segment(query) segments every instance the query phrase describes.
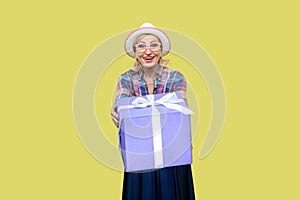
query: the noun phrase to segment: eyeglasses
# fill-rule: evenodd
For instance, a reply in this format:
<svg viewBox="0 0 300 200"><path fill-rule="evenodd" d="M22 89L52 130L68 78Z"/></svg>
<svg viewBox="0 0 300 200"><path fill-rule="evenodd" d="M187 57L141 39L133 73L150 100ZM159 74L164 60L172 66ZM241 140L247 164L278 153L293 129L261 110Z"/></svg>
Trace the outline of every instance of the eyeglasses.
<svg viewBox="0 0 300 200"><path fill-rule="evenodd" d="M152 51L156 51L160 50L161 44L158 42L153 42L149 44L141 43L139 43L135 45L136 51L141 52L147 51L145 50L148 48Z"/></svg>

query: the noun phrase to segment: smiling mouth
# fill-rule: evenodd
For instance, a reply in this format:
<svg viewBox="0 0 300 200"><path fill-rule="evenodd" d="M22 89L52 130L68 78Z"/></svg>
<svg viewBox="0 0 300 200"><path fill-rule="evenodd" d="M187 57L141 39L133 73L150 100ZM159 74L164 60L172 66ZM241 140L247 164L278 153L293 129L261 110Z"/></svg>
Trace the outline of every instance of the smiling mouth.
<svg viewBox="0 0 300 200"><path fill-rule="evenodd" d="M143 57L143 59L146 63L150 63L154 60L155 56L151 57L153 56L146 56L148 57Z"/></svg>

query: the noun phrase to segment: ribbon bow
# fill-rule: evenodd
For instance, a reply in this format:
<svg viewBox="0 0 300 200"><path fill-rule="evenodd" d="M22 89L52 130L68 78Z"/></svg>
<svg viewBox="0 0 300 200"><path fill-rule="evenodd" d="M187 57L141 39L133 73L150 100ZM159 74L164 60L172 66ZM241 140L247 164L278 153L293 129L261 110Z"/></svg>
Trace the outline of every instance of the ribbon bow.
<svg viewBox="0 0 300 200"><path fill-rule="evenodd" d="M183 113L184 114L188 115L189 114L194 114L193 111L192 111L186 107L183 106L178 104L179 103L184 102L184 100L182 99L178 99L176 95L176 93L168 93L159 99L155 100L154 99L154 95L146 95L146 98L141 97L137 97L131 104L131 105L120 106L118 109L118 110L128 108L126 109L133 108L142 108L150 106L154 107L156 105L162 105L167 108L171 109L176 110Z"/></svg>

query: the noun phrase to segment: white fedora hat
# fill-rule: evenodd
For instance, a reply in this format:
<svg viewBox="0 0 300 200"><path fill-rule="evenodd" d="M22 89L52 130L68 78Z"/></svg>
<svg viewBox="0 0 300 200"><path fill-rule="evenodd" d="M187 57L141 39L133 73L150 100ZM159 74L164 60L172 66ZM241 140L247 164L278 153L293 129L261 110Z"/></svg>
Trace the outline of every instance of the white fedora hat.
<svg viewBox="0 0 300 200"><path fill-rule="evenodd" d="M162 31L162 30L155 27L150 23L143 23L141 27L131 32L127 37L124 44L124 47L127 54L132 57L135 58L135 53L133 47L133 45L135 41L140 35L145 34L152 34L154 35L161 41L162 45L162 56L167 55L170 50L170 41L168 37L165 32Z"/></svg>

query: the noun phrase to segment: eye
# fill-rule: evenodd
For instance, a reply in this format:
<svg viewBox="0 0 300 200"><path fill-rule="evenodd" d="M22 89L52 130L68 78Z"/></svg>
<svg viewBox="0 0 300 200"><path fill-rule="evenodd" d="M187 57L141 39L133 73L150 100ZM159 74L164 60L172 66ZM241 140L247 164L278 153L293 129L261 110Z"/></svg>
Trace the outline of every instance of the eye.
<svg viewBox="0 0 300 200"><path fill-rule="evenodd" d="M156 43L151 43L150 46L151 49L155 49L159 47L160 45L161 44L154 42Z"/></svg>
<svg viewBox="0 0 300 200"><path fill-rule="evenodd" d="M152 48L157 48L158 47L158 43L151 43L150 46Z"/></svg>
<svg viewBox="0 0 300 200"><path fill-rule="evenodd" d="M142 49L146 48L146 45L144 44L138 44L136 47L140 49Z"/></svg>

